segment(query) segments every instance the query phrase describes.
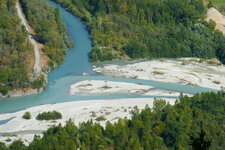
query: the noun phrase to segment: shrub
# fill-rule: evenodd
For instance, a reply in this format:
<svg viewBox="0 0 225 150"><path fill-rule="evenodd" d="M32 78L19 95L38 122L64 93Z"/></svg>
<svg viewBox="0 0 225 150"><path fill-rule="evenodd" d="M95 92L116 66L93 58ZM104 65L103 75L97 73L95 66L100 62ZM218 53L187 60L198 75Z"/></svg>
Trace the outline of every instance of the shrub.
<svg viewBox="0 0 225 150"><path fill-rule="evenodd" d="M163 75L164 73L165 72L155 71L152 73L155 75Z"/></svg>
<svg viewBox="0 0 225 150"><path fill-rule="evenodd" d="M102 115L102 116L97 117L96 120L96 121L100 122L98 121L105 121L106 120L105 116Z"/></svg>
<svg viewBox="0 0 225 150"><path fill-rule="evenodd" d="M214 84L220 84L220 81L215 81L217 80L213 81Z"/></svg>
<svg viewBox="0 0 225 150"><path fill-rule="evenodd" d="M8 138L4 141L9 142L13 141L9 138Z"/></svg>
<svg viewBox="0 0 225 150"><path fill-rule="evenodd" d="M11 89L8 87L4 87L0 85L0 93L4 94L2 95L7 95L9 90Z"/></svg>
<svg viewBox="0 0 225 150"><path fill-rule="evenodd" d="M45 112L38 114L39 115L35 118L38 120L54 120L61 119L62 118L62 114L60 112L54 111L50 112L49 110L49 112Z"/></svg>
<svg viewBox="0 0 225 150"><path fill-rule="evenodd" d="M34 80L32 84L34 89L39 89L45 86L46 83L44 75L39 76L36 80Z"/></svg>
<svg viewBox="0 0 225 150"><path fill-rule="evenodd" d="M22 117L22 118L27 120L31 119L31 115L30 112L25 112L23 116Z"/></svg>
<svg viewBox="0 0 225 150"><path fill-rule="evenodd" d="M89 113L91 113L91 117L93 117L93 118L97 116L95 112L93 111L91 112Z"/></svg>
<svg viewBox="0 0 225 150"><path fill-rule="evenodd" d="M105 85L101 87L104 89L111 89L113 87L107 86L109 85Z"/></svg>

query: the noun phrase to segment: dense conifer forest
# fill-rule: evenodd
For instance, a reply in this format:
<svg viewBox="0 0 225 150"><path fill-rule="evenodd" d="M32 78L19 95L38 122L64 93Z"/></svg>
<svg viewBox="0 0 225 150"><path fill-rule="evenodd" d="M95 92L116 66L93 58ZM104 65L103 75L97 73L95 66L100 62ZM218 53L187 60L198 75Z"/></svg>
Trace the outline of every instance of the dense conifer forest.
<svg viewBox="0 0 225 150"><path fill-rule="evenodd" d="M151 110L147 105L145 109L140 111L138 108L134 108L132 112L132 119L121 119L115 124L108 123L104 129L100 124L90 121L81 123L79 127L75 126L70 119L64 127L60 125L55 127L52 127L45 132L43 138L36 136L33 142L28 146L23 145L22 141L16 141L7 148L2 142L0 145L0 150L74 150L79 148L81 150L95 150L99 149L110 150L116 149L117 150L180 150L222 150L225 146L224 137L225 139L225 95L224 91L219 93L206 93L198 94L192 97L181 96L174 106L168 104L163 100L155 100L154 106Z"/></svg>
<svg viewBox="0 0 225 150"><path fill-rule="evenodd" d="M219 31L214 31L215 24L212 20L209 23L204 20L207 9L202 0L121 0L54 0L82 19L87 25L90 30L91 37L93 41L93 48L90 57L92 61L99 61L110 60L127 56L131 58L155 58L166 57L170 58L183 57L190 57L211 58L218 57L225 64L225 39Z"/></svg>

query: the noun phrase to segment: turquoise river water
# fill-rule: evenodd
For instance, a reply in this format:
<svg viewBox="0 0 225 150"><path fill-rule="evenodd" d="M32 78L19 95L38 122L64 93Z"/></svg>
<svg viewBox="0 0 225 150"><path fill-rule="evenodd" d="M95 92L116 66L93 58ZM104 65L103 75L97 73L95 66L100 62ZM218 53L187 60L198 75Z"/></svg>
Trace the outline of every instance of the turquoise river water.
<svg viewBox="0 0 225 150"><path fill-rule="evenodd" d="M88 32L85 27L80 20L61 7L50 0L45 0L48 2L54 7L58 7L60 9L62 18L67 28L68 34L72 40L75 44L75 48L68 50L66 58L64 62L57 68L51 72L49 74L48 78L49 82L45 91L42 93L34 95L12 98L4 98L0 99L0 113L14 112L20 110L39 105L54 103L66 102L69 101L105 99L127 98L144 97L152 97L150 96L143 96L132 94L114 94L110 95L88 96L73 96L69 95L69 88L72 83L84 80L104 80L122 82L137 83L141 83L147 85L153 86L159 89L181 92L190 94L194 94L200 92L213 91L215 90L205 88L186 85L173 84L169 83L160 82L145 80L134 79L122 78L115 78L99 75L92 71L92 66L88 59L88 54L91 50L91 41ZM90 74L87 76L81 75L84 73ZM151 96L156 98L159 96Z"/></svg>

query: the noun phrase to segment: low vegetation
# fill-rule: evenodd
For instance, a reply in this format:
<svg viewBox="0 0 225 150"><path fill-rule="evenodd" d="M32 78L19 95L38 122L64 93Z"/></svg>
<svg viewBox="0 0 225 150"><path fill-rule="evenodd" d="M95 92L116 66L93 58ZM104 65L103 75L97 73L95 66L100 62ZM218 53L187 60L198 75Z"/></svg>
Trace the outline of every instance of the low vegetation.
<svg viewBox="0 0 225 150"><path fill-rule="evenodd" d="M101 89L110 89L113 88L107 85L105 85L101 87L103 88Z"/></svg>
<svg viewBox="0 0 225 150"><path fill-rule="evenodd" d="M213 7L217 9L224 15L225 15L225 9L224 0L206 0L209 2L209 6Z"/></svg>
<svg viewBox="0 0 225 150"><path fill-rule="evenodd" d="M163 100L155 100L154 105L152 109L147 106L143 110L139 110L136 106L133 110L131 119L119 119L119 121L113 124L108 122L104 129L99 123L94 123L91 121L80 123L79 127L75 126L71 119L69 120L63 128L62 125L49 128L44 134L42 138L38 136L35 137L33 142L28 146L23 145L21 141L16 141L8 149L0 142L0 149L8 150L11 147L16 147L18 149L31 150L66 149L70 150L75 149L85 150L89 149L93 150L102 149L112 149L125 150L123 149L136 150L140 149L149 150L168 150L175 149L179 150L183 149L194 150L222 150L225 146L224 137L225 139L225 92L211 93L206 93L198 94L192 97L182 96L182 94L173 106L167 103Z"/></svg>
<svg viewBox="0 0 225 150"><path fill-rule="evenodd" d="M92 111L89 113L91 113L90 117L94 118L97 117L96 112Z"/></svg>
<svg viewBox="0 0 225 150"><path fill-rule="evenodd" d="M153 74L156 75L164 75L164 72L156 71L154 71Z"/></svg>
<svg viewBox="0 0 225 150"><path fill-rule="evenodd" d="M40 75L39 77L32 82L32 88L36 89L45 88L46 84L46 81L44 75Z"/></svg>
<svg viewBox="0 0 225 150"><path fill-rule="evenodd" d="M9 142L13 141L9 138L8 138L4 141Z"/></svg>
<svg viewBox="0 0 225 150"><path fill-rule="evenodd" d="M216 81L213 81L214 84L220 84L220 81L214 80Z"/></svg>
<svg viewBox="0 0 225 150"><path fill-rule="evenodd" d="M95 120L99 122L101 121L105 121L106 119L104 115L100 115L102 116L97 117Z"/></svg>
<svg viewBox="0 0 225 150"><path fill-rule="evenodd" d="M22 118L27 120L31 119L31 115L30 112L25 112L23 116L22 117Z"/></svg>
<svg viewBox="0 0 225 150"><path fill-rule="evenodd" d="M54 111L50 112L49 110L49 112L45 112L38 114L39 115L35 118L38 120L54 120L61 119L62 118L62 114L60 112Z"/></svg>

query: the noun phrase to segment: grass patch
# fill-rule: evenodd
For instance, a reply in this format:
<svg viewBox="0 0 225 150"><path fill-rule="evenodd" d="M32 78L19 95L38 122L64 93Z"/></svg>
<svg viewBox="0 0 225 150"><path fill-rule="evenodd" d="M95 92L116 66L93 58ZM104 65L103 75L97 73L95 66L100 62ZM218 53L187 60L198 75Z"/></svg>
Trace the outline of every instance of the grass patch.
<svg viewBox="0 0 225 150"><path fill-rule="evenodd" d="M17 137L17 135L15 134L4 134L1 136L6 137Z"/></svg>
<svg viewBox="0 0 225 150"><path fill-rule="evenodd" d="M109 85L105 85L101 87L104 89L111 89L113 87L107 86Z"/></svg>
<svg viewBox="0 0 225 150"><path fill-rule="evenodd" d="M87 84L86 84L78 86L79 87L86 87L91 86L93 85L89 83Z"/></svg>
<svg viewBox="0 0 225 150"><path fill-rule="evenodd" d="M90 116L94 118L97 116L95 112L93 111L89 112L92 114Z"/></svg>
<svg viewBox="0 0 225 150"><path fill-rule="evenodd" d="M186 65L186 63L184 62L182 62L181 65Z"/></svg>
<svg viewBox="0 0 225 150"><path fill-rule="evenodd" d="M141 68L142 69L140 69L135 70L141 72L145 70Z"/></svg>
<svg viewBox="0 0 225 150"><path fill-rule="evenodd" d="M120 109L116 109L116 110L113 111L116 112L120 111Z"/></svg>
<svg viewBox="0 0 225 150"><path fill-rule="evenodd" d="M112 113L110 112L105 112L105 115L110 115Z"/></svg>
<svg viewBox="0 0 225 150"><path fill-rule="evenodd" d="M164 75L166 73L158 71L154 71L153 74L156 75Z"/></svg>
<svg viewBox="0 0 225 150"><path fill-rule="evenodd" d="M217 80L213 81L214 84L220 84L220 81L215 81Z"/></svg>
<svg viewBox="0 0 225 150"><path fill-rule="evenodd" d="M211 60L206 60L207 64L216 65L221 65L221 64L218 60L214 59L209 59Z"/></svg>
<svg viewBox="0 0 225 150"><path fill-rule="evenodd" d="M160 58L159 60L160 62L164 62L166 60L164 58Z"/></svg>
<svg viewBox="0 0 225 150"><path fill-rule="evenodd" d="M97 117L95 120L99 122L101 121L105 121L106 119L104 115Z"/></svg>
<svg viewBox="0 0 225 150"><path fill-rule="evenodd" d="M8 142L11 142L12 140L9 138L4 141Z"/></svg>
<svg viewBox="0 0 225 150"><path fill-rule="evenodd" d="M210 1L213 3L224 3L225 1L223 0L207 0Z"/></svg>

